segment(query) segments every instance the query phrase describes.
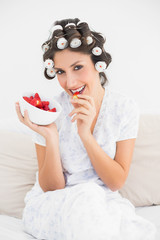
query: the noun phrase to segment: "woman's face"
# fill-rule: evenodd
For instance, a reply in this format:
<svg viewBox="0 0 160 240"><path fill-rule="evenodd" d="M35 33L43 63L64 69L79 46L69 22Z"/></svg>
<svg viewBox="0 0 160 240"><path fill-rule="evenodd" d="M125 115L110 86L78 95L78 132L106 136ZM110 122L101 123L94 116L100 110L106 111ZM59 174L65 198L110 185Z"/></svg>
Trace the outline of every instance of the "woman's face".
<svg viewBox="0 0 160 240"><path fill-rule="evenodd" d="M81 94L85 94L87 95L94 96L98 90L102 87L100 83L99 74L94 65L89 55L81 53L82 52L74 52L67 49L55 53L54 62L55 66L54 66L57 76L59 82L62 88L71 96L77 91Z"/></svg>

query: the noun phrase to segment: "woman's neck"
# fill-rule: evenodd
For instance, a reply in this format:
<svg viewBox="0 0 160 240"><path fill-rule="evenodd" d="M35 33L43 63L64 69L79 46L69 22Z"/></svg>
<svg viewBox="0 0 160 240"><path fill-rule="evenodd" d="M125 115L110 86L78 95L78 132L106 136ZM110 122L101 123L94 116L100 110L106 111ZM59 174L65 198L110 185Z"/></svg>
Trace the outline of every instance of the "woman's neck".
<svg viewBox="0 0 160 240"><path fill-rule="evenodd" d="M103 99L105 93L105 89L101 86L97 89L99 90L96 90L95 97L94 98L96 110L97 114L95 115L99 114L99 111L101 107Z"/></svg>
<svg viewBox="0 0 160 240"><path fill-rule="evenodd" d="M105 89L102 87L98 90L100 91L96 91L94 99L95 103L96 111L96 115L93 121L91 128L91 132L93 135L94 128L97 121L98 116L100 111L103 99L105 93Z"/></svg>

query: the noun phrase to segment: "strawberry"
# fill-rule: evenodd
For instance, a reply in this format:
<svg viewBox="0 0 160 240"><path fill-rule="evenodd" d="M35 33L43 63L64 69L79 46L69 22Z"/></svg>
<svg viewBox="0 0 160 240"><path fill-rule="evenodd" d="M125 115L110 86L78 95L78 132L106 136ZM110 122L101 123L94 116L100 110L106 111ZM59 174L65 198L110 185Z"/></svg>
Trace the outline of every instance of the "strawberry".
<svg viewBox="0 0 160 240"><path fill-rule="evenodd" d="M73 95L73 99L77 99L78 98L77 94L78 96L79 92L75 92Z"/></svg>
<svg viewBox="0 0 160 240"><path fill-rule="evenodd" d="M52 108L53 109L47 111L51 112L56 112L56 108Z"/></svg>
<svg viewBox="0 0 160 240"><path fill-rule="evenodd" d="M39 94L37 93L36 92L34 98L38 99L36 100L41 100Z"/></svg>
<svg viewBox="0 0 160 240"><path fill-rule="evenodd" d="M28 96L23 96L23 99L32 105L40 109L51 112L56 112L56 108L54 108L50 109L49 106L49 101L41 101L41 99L38 93L35 93L34 98L33 96L27 97Z"/></svg>
<svg viewBox="0 0 160 240"><path fill-rule="evenodd" d="M36 107L36 103L37 101L34 97L30 102L30 104Z"/></svg>
<svg viewBox="0 0 160 240"><path fill-rule="evenodd" d="M36 98L36 107L41 108L43 106L41 100L37 100Z"/></svg>
<svg viewBox="0 0 160 240"><path fill-rule="evenodd" d="M29 100L31 99L25 96L22 98L29 103L30 103L31 100Z"/></svg>
<svg viewBox="0 0 160 240"><path fill-rule="evenodd" d="M42 108L47 111L50 110L48 106L49 105L46 105Z"/></svg>
<svg viewBox="0 0 160 240"><path fill-rule="evenodd" d="M42 105L43 107L47 105L48 106L49 105L49 101L42 101Z"/></svg>
<svg viewBox="0 0 160 240"><path fill-rule="evenodd" d="M41 108L42 106L42 105L41 101L36 99L37 98L33 98L30 102L30 104L36 107Z"/></svg>

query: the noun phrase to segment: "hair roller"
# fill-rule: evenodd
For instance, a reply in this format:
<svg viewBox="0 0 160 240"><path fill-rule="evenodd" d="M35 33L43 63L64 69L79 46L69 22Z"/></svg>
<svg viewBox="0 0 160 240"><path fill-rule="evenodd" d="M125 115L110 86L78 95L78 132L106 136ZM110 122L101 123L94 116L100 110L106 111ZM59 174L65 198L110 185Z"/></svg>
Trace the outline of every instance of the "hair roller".
<svg viewBox="0 0 160 240"><path fill-rule="evenodd" d="M70 42L71 38L75 37L80 38L81 37L79 32L77 30L75 25L67 24L67 25L64 29L64 31L66 35L67 40Z"/></svg>
<svg viewBox="0 0 160 240"><path fill-rule="evenodd" d="M56 75L55 75L52 77L50 77L47 73L47 68L45 68L44 72L44 76L49 80L50 80L54 79Z"/></svg>
<svg viewBox="0 0 160 240"><path fill-rule="evenodd" d="M98 46L103 46L103 44L104 44L106 40L104 36L100 33L91 31L92 37L95 38L98 44Z"/></svg>
<svg viewBox="0 0 160 240"><path fill-rule="evenodd" d="M47 41L43 43L41 47L44 53L50 49L51 45L51 44L50 40L47 40Z"/></svg>
<svg viewBox="0 0 160 240"><path fill-rule="evenodd" d="M89 45L94 46L95 41L92 36L91 31L89 28L88 24L85 22L81 22L80 20L77 24L77 29L80 33L82 37L83 44L87 46Z"/></svg>
<svg viewBox="0 0 160 240"><path fill-rule="evenodd" d="M57 48L58 49L56 46L57 46L57 42L59 38L60 40L60 38L65 36L63 35L65 35L63 30L59 29L56 29L53 33L51 40L51 49Z"/></svg>
<svg viewBox="0 0 160 240"><path fill-rule="evenodd" d="M56 38L60 38L60 37L64 36L64 34L63 30L59 29L57 29L53 32L52 37L52 39Z"/></svg>
<svg viewBox="0 0 160 240"><path fill-rule="evenodd" d="M80 22L80 24L78 24L77 28L80 33L83 37L91 36L91 32L87 23L85 22Z"/></svg>
<svg viewBox="0 0 160 240"><path fill-rule="evenodd" d="M68 28L66 27L72 28L70 27L76 28L76 24L74 23L69 23L65 25L65 28Z"/></svg>
<svg viewBox="0 0 160 240"><path fill-rule="evenodd" d="M50 59L54 61L55 54L59 51L63 51L63 50L57 47L57 43L58 39L64 40L61 38L65 38L68 42L68 47L70 51L81 52L90 56L93 63L96 67L98 64L99 77L100 75L102 87L106 82L107 84L108 80L105 72L101 71L107 68L112 60L112 59L111 55L107 52L105 51L104 44L106 40L104 36L100 32L96 32L94 29L90 28L87 22L83 21L81 21L77 18L72 19L68 18L70 19L64 19L54 22L54 25L51 30L51 35L49 36L49 40L47 41L42 45L44 54L43 55L43 61L47 60L45 59ZM50 80L54 78L54 71L53 73L54 68L55 67L48 69L48 75L47 72L47 68L45 68L44 73L45 77ZM101 65L102 61L105 66L105 67ZM79 44L79 39L81 42L81 44ZM60 25L55 27L54 28L55 25Z"/></svg>

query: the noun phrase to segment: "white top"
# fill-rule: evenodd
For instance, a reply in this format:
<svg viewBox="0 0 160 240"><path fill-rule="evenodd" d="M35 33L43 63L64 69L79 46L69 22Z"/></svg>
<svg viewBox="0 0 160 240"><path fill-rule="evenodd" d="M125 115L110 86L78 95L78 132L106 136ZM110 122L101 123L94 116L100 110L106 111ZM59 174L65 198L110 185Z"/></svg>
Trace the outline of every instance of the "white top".
<svg viewBox="0 0 160 240"><path fill-rule="evenodd" d="M139 122L139 115L140 111L138 106L134 99L126 96L118 92L112 90L111 91L107 85L105 88L105 92L102 103L98 118L94 130L93 135L100 146L113 160L116 152L116 142L137 137L138 128ZM93 167L81 140L77 132L77 128L76 121L72 123L71 119L68 115L73 109L73 107L69 100L69 95L64 91L54 98L61 104L63 111L62 113L56 122L58 129L59 133L59 137L60 153L64 174L66 182L66 186L68 185L72 185L84 182L92 181L96 182L101 185L105 185L104 184L99 177L95 171ZM45 140L40 134L34 133L32 140L36 143L45 146Z"/></svg>
<svg viewBox="0 0 160 240"><path fill-rule="evenodd" d="M77 132L76 122L72 123L68 114L72 111L73 107L69 101L69 97L65 91L55 98L62 106L63 112L57 122L59 132L60 150L61 157L66 184L65 188L52 191L48 191L44 192L41 188L39 183L38 172L36 174L36 182L32 189L27 194L24 200L25 204L22 221L25 231L38 239L75 240L89 239L96 240L116 239L131 240L140 240L144 239L153 240L156 232L155 226L150 222L135 214L135 209L129 200L122 197L118 191L113 191L100 180L93 167ZM106 87L104 96L99 115L93 134L98 143L101 147L110 157L114 159L116 150L116 142L122 140L132 138L136 138L137 134L139 117L139 110L134 100L119 93L111 91ZM37 144L45 145L44 139L36 134L33 139Z"/></svg>

